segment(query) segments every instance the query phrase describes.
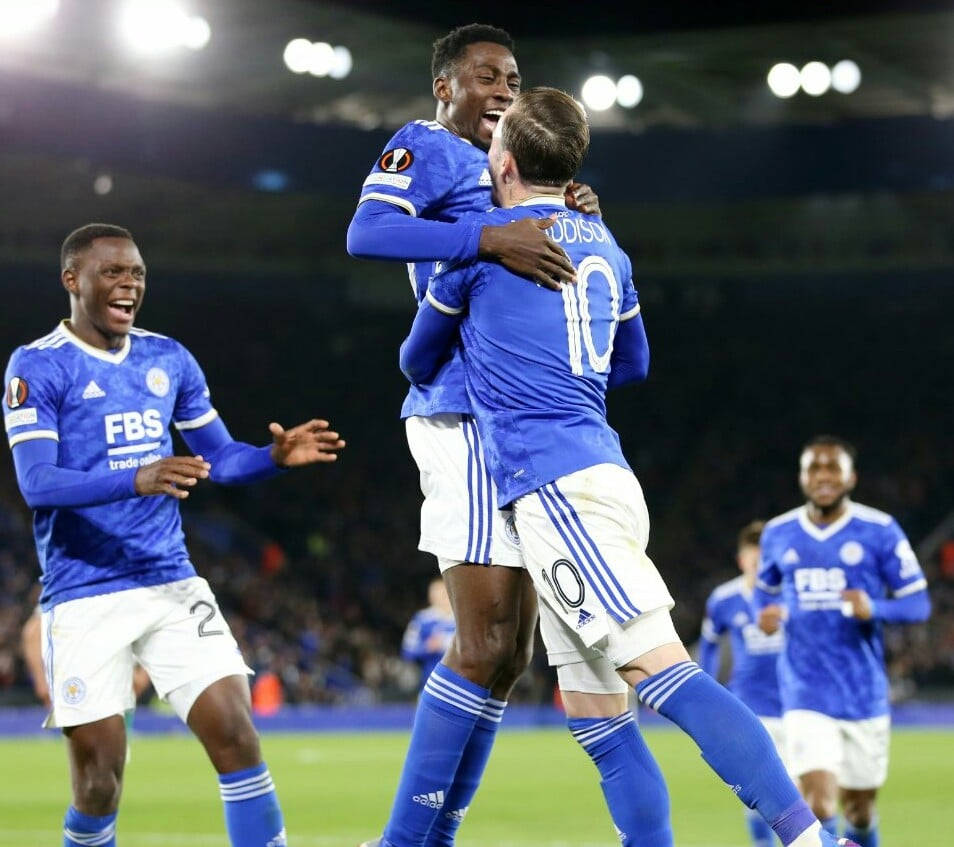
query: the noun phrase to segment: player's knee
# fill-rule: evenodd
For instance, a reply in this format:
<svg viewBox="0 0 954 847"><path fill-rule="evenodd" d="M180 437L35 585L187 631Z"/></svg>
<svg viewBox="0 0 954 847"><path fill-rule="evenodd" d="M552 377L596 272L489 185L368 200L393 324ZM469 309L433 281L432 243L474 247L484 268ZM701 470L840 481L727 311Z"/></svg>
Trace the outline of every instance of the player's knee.
<svg viewBox="0 0 954 847"><path fill-rule="evenodd" d="M97 816L109 814L115 811L118 807L121 790L121 778L116 772L107 768L87 768L76 779L74 786L75 802L76 806L85 813Z"/></svg>
<svg viewBox="0 0 954 847"><path fill-rule="evenodd" d="M818 791L805 791L805 799L815 816L821 820L825 820L833 817L838 814L838 806L836 798L829 796L826 792Z"/></svg>
<svg viewBox="0 0 954 847"><path fill-rule="evenodd" d="M514 660L516 634L514 625L508 622L494 624L484 628L478 633L463 638L459 632L456 645L460 662L464 669L472 671L489 682L507 671L513 666Z"/></svg>

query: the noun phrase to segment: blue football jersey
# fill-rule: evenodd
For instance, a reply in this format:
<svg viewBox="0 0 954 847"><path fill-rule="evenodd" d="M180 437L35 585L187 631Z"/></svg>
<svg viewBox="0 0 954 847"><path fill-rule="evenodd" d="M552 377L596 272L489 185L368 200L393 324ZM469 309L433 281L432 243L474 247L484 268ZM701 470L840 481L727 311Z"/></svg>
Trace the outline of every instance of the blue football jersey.
<svg viewBox="0 0 954 847"><path fill-rule="evenodd" d="M751 589L746 588L743 577L739 576L717 587L708 598L701 636L711 643L716 643L728 632L731 647L732 667L728 685L729 689L756 714L765 717L779 717L782 712L776 666L784 641L782 629L770 636L757 627L751 606Z"/></svg>
<svg viewBox="0 0 954 847"><path fill-rule="evenodd" d="M428 607L417 612L410 621L403 637L401 651L403 658L420 663L422 685L443 656L452 641L456 628L453 616L433 607ZM435 643L431 644L432 638Z"/></svg>
<svg viewBox="0 0 954 847"><path fill-rule="evenodd" d="M491 185L486 152L448 130L436 121L417 120L404 126L389 141L386 149L364 182L359 203L372 199L391 203L411 215L431 220L454 222L467 212L482 212L491 208ZM402 418L447 413L470 413L470 407L465 388L459 349L455 347L447 362L429 383L411 387L401 411ZM429 280L440 268L440 262L408 263L412 291L418 303L425 297Z"/></svg>
<svg viewBox="0 0 954 847"><path fill-rule="evenodd" d="M762 534L759 588L780 595L780 602L787 607L786 642L778 667L783 708L819 711L836 718L856 720L882 715L889 711L888 690L881 623L877 620L863 621L843 615L842 590L863 589L875 600L890 596L901 597L925 590L927 584L915 554L901 527L890 515L851 501L841 519L825 527L811 523L805 505L769 521Z"/></svg>
<svg viewBox="0 0 954 847"><path fill-rule="evenodd" d="M498 505L502 507L560 477L596 464L613 463L628 469L617 435L607 423L605 397L615 334L619 322L635 317L640 312L629 261L601 219L566 209L561 197L533 197L513 209L497 209L485 216L489 225L502 224L521 217L558 215L549 235L566 251L577 270L577 284L562 286L562 294L535 286L501 266L487 262L471 263L439 273L431 282L427 297L432 306L448 314L468 313L460 327L465 349L467 387L483 440L485 457L498 489Z"/></svg>
<svg viewBox="0 0 954 847"><path fill-rule="evenodd" d="M14 351L5 374L4 419L10 447L31 439L47 438L58 442L58 466L80 471L122 472L173 455L170 422L180 429L199 428L216 417L201 369L188 351L173 339L133 328L120 349L108 352L86 344L61 323L51 334ZM195 575L185 547L177 500L166 496L136 497L84 508L39 508L34 513L35 538L41 573L43 609L71 599L173 581Z"/></svg>

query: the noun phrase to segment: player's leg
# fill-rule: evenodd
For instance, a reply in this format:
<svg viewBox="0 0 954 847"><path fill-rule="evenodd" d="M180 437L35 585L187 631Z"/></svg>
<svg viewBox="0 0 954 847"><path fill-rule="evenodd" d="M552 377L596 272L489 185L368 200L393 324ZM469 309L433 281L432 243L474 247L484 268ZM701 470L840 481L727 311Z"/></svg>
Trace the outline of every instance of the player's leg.
<svg viewBox="0 0 954 847"><path fill-rule="evenodd" d="M492 687L483 713L477 720L464 749L445 799L444 807L433 823L425 841L425 847L451 847L455 842L456 834L475 795L490 756L509 696L517 680L527 667L532 657L537 617L536 593L525 571L518 569L522 575L522 583L519 590L519 607L514 649L509 662L498 675Z"/></svg>
<svg viewBox="0 0 954 847"><path fill-rule="evenodd" d="M122 714L132 703L132 654L130 644L144 622L135 613L135 592L124 591L65 602L42 614L42 639L43 657L51 698L51 710L45 726L61 727L68 740L73 800L64 818L64 847L93 844L114 847L116 822L121 791L126 739Z"/></svg>
<svg viewBox="0 0 954 847"><path fill-rule="evenodd" d="M744 811L745 822L753 847L772 847L776 843L774 833L769 825L758 812L745 806ZM772 739L774 745L781 758L785 763L784 748L784 734L780 717L770 717L759 715L760 720Z"/></svg>
<svg viewBox="0 0 954 847"><path fill-rule="evenodd" d="M888 767L890 728L890 718L887 715L858 721L839 721L844 739L844 756L842 769L839 773L841 807L845 821L844 834L862 847L880 847L880 834L876 803L877 792L886 779Z"/></svg>
<svg viewBox="0 0 954 847"><path fill-rule="evenodd" d="M837 720L829 716L810 710L794 709L784 712L783 721L786 749L786 760L790 770L796 777L802 795L820 821L827 832L836 835L838 831L838 785L844 759L844 738Z"/></svg>
<svg viewBox="0 0 954 847"><path fill-rule="evenodd" d="M247 678L248 669L239 652L237 644L205 580L197 577L151 588L153 604L164 613L160 623L133 645L138 659L148 673L159 696L166 700L202 743L218 775L220 793L224 807L226 827L232 847L280 847L286 843L282 815L272 778L261 756L258 738L251 719L251 701Z"/></svg>

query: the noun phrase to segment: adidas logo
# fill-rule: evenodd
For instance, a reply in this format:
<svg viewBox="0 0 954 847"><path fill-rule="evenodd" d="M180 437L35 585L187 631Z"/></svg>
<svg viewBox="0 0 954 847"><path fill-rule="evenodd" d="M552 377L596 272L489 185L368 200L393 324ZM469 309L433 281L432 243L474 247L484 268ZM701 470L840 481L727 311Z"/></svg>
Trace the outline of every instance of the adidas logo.
<svg viewBox="0 0 954 847"><path fill-rule="evenodd" d="M781 560L782 564L796 564L800 562L800 558L796 550L790 547L784 554Z"/></svg>
<svg viewBox="0 0 954 847"><path fill-rule="evenodd" d="M486 186L491 186L492 184L491 178L488 169L485 168L481 174L479 180L478 185L483 187Z"/></svg>
<svg viewBox="0 0 954 847"><path fill-rule="evenodd" d="M98 398L106 396L106 394L97 384L95 380L91 380L83 391L82 396L83 400Z"/></svg>
<svg viewBox="0 0 954 847"><path fill-rule="evenodd" d="M466 806L461 809L445 812L444 817L457 822L458 824L462 822L470 806Z"/></svg>
<svg viewBox="0 0 954 847"><path fill-rule="evenodd" d="M423 805L428 808L439 809L443 807L445 796L443 791L438 791L425 794L414 795L412 798L413 802Z"/></svg>
<svg viewBox="0 0 954 847"><path fill-rule="evenodd" d="M576 627L578 630L595 619L595 616L584 609L581 608L579 614L578 621Z"/></svg>
<svg viewBox="0 0 954 847"><path fill-rule="evenodd" d="M267 842L266 847L287 847L287 836L285 828L282 828L279 833Z"/></svg>

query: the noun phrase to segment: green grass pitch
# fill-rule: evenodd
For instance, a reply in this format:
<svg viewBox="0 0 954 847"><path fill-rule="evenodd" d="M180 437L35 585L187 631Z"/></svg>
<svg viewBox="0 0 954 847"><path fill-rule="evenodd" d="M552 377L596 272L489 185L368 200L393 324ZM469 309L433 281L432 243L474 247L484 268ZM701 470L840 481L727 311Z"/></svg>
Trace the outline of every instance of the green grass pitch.
<svg viewBox="0 0 954 847"><path fill-rule="evenodd" d="M503 731L482 787L458 839L459 847L613 847L618 844L603 803L594 766L565 732L559 730ZM266 735L263 740L265 755L279 790L292 847L356 847L358 842L379 833L387 814L406 745L406 736L399 733ZM134 737L118 830L120 847L227 847L215 778L197 742L184 735ZM891 771L880 801L884 847L949 847L954 841L954 731L895 730L893 737ZM60 821L69 797L64 743L54 735L23 739L0 739L0 847L51 847L61 843ZM646 734L670 784L677 847L748 847L740 804L706 767L691 742L675 731L649 729Z"/></svg>

